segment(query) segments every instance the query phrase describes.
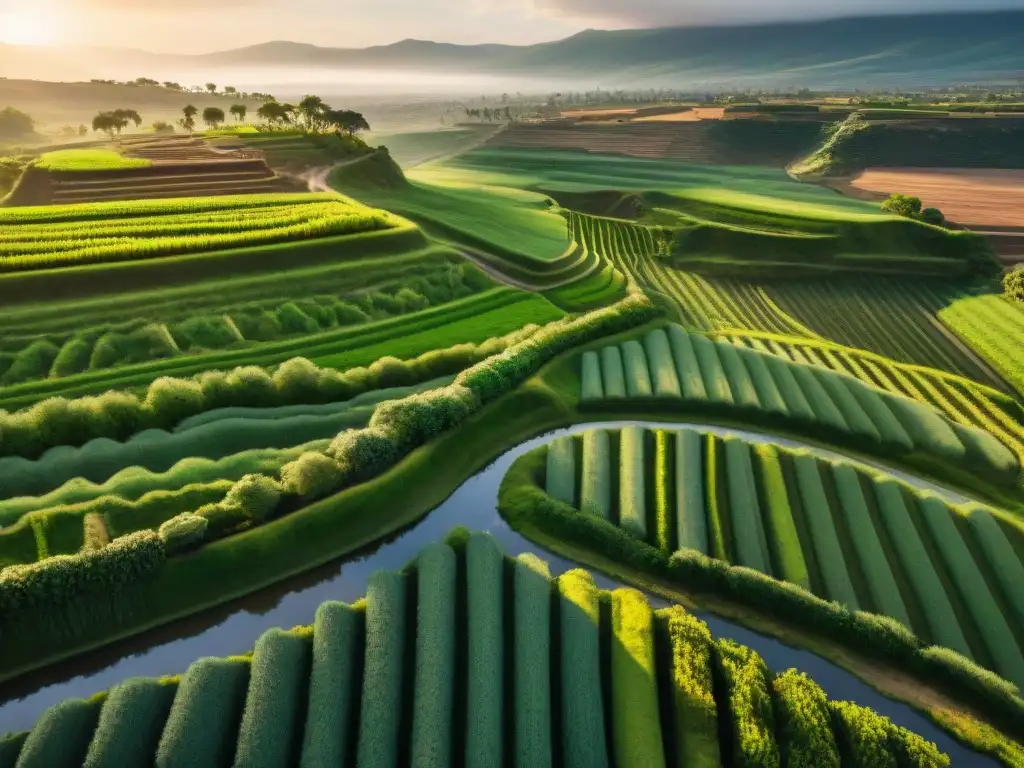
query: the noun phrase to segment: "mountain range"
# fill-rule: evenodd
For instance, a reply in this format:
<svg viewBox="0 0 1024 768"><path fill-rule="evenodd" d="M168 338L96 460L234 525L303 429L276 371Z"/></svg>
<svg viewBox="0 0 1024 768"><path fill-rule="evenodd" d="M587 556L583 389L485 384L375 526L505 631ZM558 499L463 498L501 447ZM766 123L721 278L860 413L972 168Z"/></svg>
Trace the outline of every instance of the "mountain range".
<svg viewBox="0 0 1024 768"><path fill-rule="evenodd" d="M205 74L213 78L218 71L266 70L340 72L371 70L385 72L446 73L547 81L576 87L657 86L690 87L898 87L976 82L1010 82L1024 78L1024 10L885 16L740 26L684 27L608 31L588 30L556 42L522 46L498 45L459 45L409 39L389 45L358 49L325 47L282 41L199 55L157 54L133 50L63 47L0 46L0 71L8 78L76 80L94 77L125 78L138 75L175 80Z"/></svg>

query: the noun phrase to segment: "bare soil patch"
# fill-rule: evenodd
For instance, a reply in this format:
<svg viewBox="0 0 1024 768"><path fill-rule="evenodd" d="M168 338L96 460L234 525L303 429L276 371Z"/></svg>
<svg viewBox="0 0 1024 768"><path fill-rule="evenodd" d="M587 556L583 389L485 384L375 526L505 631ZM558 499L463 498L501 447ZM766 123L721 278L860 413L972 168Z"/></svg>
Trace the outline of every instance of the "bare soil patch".
<svg viewBox="0 0 1024 768"><path fill-rule="evenodd" d="M881 197L896 192L920 197L925 207L937 207L953 222L977 230L1024 228L1024 171L1013 170L888 168L867 169L849 183L853 189Z"/></svg>
<svg viewBox="0 0 1024 768"><path fill-rule="evenodd" d="M701 108L697 107L690 110L665 114L651 115L637 118L632 122L691 122L705 120L719 120L724 118L724 108Z"/></svg>
<svg viewBox="0 0 1024 768"><path fill-rule="evenodd" d="M619 108L615 109L587 109L562 111L561 116L567 118L578 118L619 117L630 116L636 114L638 108Z"/></svg>

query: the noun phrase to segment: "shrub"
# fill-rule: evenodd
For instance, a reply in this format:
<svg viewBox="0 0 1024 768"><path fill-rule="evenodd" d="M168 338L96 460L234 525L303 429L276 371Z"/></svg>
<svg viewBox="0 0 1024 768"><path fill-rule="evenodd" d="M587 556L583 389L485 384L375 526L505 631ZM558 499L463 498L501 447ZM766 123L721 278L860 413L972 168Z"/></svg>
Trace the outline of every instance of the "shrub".
<svg viewBox="0 0 1024 768"><path fill-rule="evenodd" d="M942 227L946 225L946 218L942 212L939 209L932 207L922 209L919 218L921 221L930 225Z"/></svg>
<svg viewBox="0 0 1024 768"><path fill-rule="evenodd" d="M315 321L304 313L294 302L288 302L278 307L274 315L279 323L282 334L312 334L319 331L319 327Z"/></svg>
<svg viewBox="0 0 1024 768"><path fill-rule="evenodd" d="M380 386L385 388L410 385L416 378L414 371L410 365L404 361L390 356L380 358L369 366L368 370L371 376L378 382Z"/></svg>
<svg viewBox="0 0 1024 768"><path fill-rule="evenodd" d="M183 513L163 523L157 531L164 543L167 554L171 555L186 551L198 545L204 540L209 523L208 519L193 513Z"/></svg>
<svg viewBox="0 0 1024 768"><path fill-rule="evenodd" d="M45 339L40 339L33 342L17 354L8 370L0 378L0 385L10 385L35 379L45 378L50 371L60 351L58 347L50 341Z"/></svg>
<svg viewBox="0 0 1024 768"><path fill-rule="evenodd" d="M236 482L225 498L223 505L237 508L255 523L261 523L268 519L275 511L279 503L282 489L281 485L273 479L264 475L256 474L248 474Z"/></svg>
<svg viewBox="0 0 1024 768"><path fill-rule="evenodd" d="M828 700L823 690L804 673L792 669L774 678L772 684L776 705L775 710L778 720L778 736L782 752L786 757L785 768L840 768L840 759L832 728Z"/></svg>
<svg viewBox="0 0 1024 768"><path fill-rule="evenodd" d="M340 434L331 444L326 451L327 455L335 459L341 467L345 483L356 483L373 477L391 467L399 456L398 449L390 436L379 429L361 429L359 430L348 430Z"/></svg>
<svg viewBox="0 0 1024 768"><path fill-rule="evenodd" d="M234 532L240 528L252 524L251 520L240 507L233 505L227 505L222 502L218 504L209 504L201 507L195 511L196 515L208 520L207 536L211 539L217 539Z"/></svg>
<svg viewBox="0 0 1024 768"><path fill-rule="evenodd" d="M370 316L362 309L354 304L346 302L338 302L333 308L336 321L339 326L346 326L366 323L370 321Z"/></svg>
<svg viewBox="0 0 1024 768"><path fill-rule="evenodd" d="M315 452L307 452L283 467L281 471L281 484L286 492L296 495L305 500L312 500L325 497L340 486L342 477L340 465L328 456Z"/></svg>
<svg viewBox="0 0 1024 768"><path fill-rule="evenodd" d="M883 211L891 214L908 218L916 218L922 213L922 203L919 197L909 196L897 193L893 193L880 205Z"/></svg>
<svg viewBox="0 0 1024 768"><path fill-rule="evenodd" d="M1003 285L1005 294L1009 299L1020 302L1024 302L1024 266L1019 266L1005 274Z"/></svg>
<svg viewBox="0 0 1024 768"><path fill-rule="evenodd" d="M238 334L238 329L234 327L227 318L218 316L200 316L185 320L172 328L172 334L182 349L190 350L195 349L224 349L241 340Z"/></svg>
<svg viewBox="0 0 1024 768"><path fill-rule="evenodd" d="M771 696L768 689L768 671L763 659L753 651L730 640L722 639L715 642L717 661L726 685L727 712L732 721L731 725L734 736L733 764L738 768L779 768L780 762L779 748L774 736L775 728ZM864 765L875 765L867 761Z"/></svg>
<svg viewBox="0 0 1024 768"><path fill-rule="evenodd" d="M272 376L273 386L280 397L286 403L316 402L319 398L319 378L321 371L314 363L304 358L293 358L280 365Z"/></svg>
<svg viewBox="0 0 1024 768"><path fill-rule="evenodd" d="M88 369L93 346L88 339L79 336L75 336L68 340L61 348L53 363L49 373L49 378L57 378L74 375Z"/></svg>
<svg viewBox="0 0 1024 768"><path fill-rule="evenodd" d="M150 414L155 425L165 428L169 428L186 418L204 410L205 404L203 392L198 383L190 380L163 377L158 379L149 386L144 404Z"/></svg>
<svg viewBox="0 0 1024 768"><path fill-rule="evenodd" d="M111 689L102 707L98 723L84 763L84 768L102 768L115 765L125 768L146 768L151 765L178 685L154 679L134 678L125 681Z"/></svg>
<svg viewBox="0 0 1024 768"><path fill-rule="evenodd" d="M79 766L83 764L99 718L101 702L96 700L69 699L47 710L39 719L23 744L17 763L18 768L49 768L53 766Z"/></svg>

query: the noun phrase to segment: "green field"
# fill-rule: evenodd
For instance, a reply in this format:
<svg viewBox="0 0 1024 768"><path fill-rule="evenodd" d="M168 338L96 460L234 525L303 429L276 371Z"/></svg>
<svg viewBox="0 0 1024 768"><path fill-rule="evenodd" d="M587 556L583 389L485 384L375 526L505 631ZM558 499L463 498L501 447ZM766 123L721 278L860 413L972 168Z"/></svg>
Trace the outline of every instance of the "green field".
<svg viewBox="0 0 1024 768"><path fill-rule="evenodd" d="M45 170L59 172L74 172L120 170L148 167L152 165L151 161L141 158L132 158L126 157L115 151L103 149L70 149L48 152L43 154L36 163L36 167Z"/></svg>
<svg viewBox="0 0 1024 768"><path fill-rule="evenodd" d="M360 766L394 765L399 754L410 754L415 764L448 766L465 754L466 763L515 752L525 766L549 764L558 756L567 765L661 766L705 761L709 743L749 765L778 766L778 756L812 744L837 766L845 738L871 737L895 752L912 751L932 767L950 764L934 745L867 709L829 701L815 682L792 671L774 676L758 654L731 641L713 638L707 626L678 606L656 610L635 590L600 591L586 571L571 571L552 581L544 563L527 555L513 561L488 534L455 532L450 545L432 544L402 573L377 572L369 581L366 598L355 605L322 603L311 626L265 632L250 655L197 661L183 675L166 678L133 678L90 700L66 700L46 712L31 733L9 736L0 746L22 764L71 765L218 765L231 753L239 764L329 765L355 753ZM855 754L844 757L844 765L867 768L876 764ZM793 711L793 719L772 717L773 707ZM806 713L808 699L821 708L821 718ZM502 573L514 577L514 587L502 590ZM468 638L465 655L455 653L461 637ZM602 701L602 688L612 691L610 701ZM606 745L605 728L615 735Z"/></svg>
<svg viewBox="0 0 1024 768"><path fill-rule="evenodd" d="M1024 543L1024 528L981 508L953 509L884 475L841 462L826 462L806 453L692 432L622 431L592 437L585 434L548 447L546 493L574 507L600 510L597 514L668 556L683 547L787 581L850 608L886 615L909 627L925 642L945 646L1020 684L1024 679L1024 656L1016 638L1022 635L1024 617L1013 612L1013 584L996 570L1019 573L1024 563L989 560L996 551L1012 552ZM579 493L564 493L575 475L580 477ZM620 495L610 494L616 475ZM979 528L985 529L986 539L971 532Z"/></svg>

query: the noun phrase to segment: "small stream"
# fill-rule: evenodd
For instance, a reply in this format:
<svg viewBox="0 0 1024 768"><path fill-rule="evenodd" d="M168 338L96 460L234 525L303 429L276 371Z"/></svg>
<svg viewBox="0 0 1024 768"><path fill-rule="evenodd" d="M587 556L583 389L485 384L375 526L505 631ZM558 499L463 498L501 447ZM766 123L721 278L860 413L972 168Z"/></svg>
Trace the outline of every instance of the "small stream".
<svg viewBox="0 0 1024 768"><path fill-rule="evenodd" d="M42 670L5 684L0 696L0 733L28 730L46 709L67 698L87 697L130 677L183 673L194 660L207 656L226 656L251 650L260 634L270 628L311 624L317 607L326 600L355 601L364 596L369 575L380 569L397 570L408 564L425 544L442 539L454 526L492 532L509 556L531 551L549 563L553 577L577 566L531 543L511 529L497 512L497 496L501 481L515 459L558 436L576 434L593 428L618 428L632 424L651 428L692 429L721 436L735 435L751 442L771 442L785 447L806 449L822 458L850 461L848 457L791 440L737 429L685 423L624 421L585 424L551 432L523 443L505 453L458 488L447 500L418 522L382 543L237 601ZM964 747L911 707L888 699L850 673L821 657L706 613L697 613L717 637L729 637L758 651L772 670L781 671L794 667L808 673L830 697L867 706L932 741L951 757L953 766L993 768L999 764ZM924 480L879 465L851 461L856 464L882 470L922 490L932 491L952 503L966 503L968 498ZM597 584L610 590L623 585L595 572ZM662 598L649 596L658 608L668 604Z"/></svg>

